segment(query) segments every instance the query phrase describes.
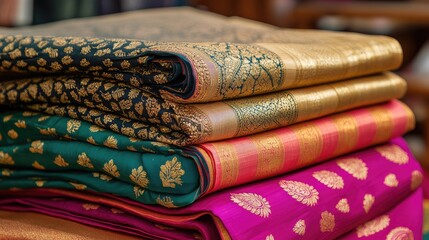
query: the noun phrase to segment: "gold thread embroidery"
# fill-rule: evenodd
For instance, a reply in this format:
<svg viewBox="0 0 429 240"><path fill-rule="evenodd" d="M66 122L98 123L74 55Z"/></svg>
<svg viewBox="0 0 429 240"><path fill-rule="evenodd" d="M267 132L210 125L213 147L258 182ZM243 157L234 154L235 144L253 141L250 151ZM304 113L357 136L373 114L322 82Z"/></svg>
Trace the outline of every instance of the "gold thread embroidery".
<svg viewBox="0 0 429 240"><path fill-rule="evenodd" d="M81 205L83 206L82 207L86 210L88 211L91 210L97 210L100 206L101 205L90 203L85 203Z"/></svg>
<svg viewBox="0 0 429 240"><path fill-rule="evenodd" d="M38 140L37 141L33 141L30 146L29 151L33 153L43 154L43 150L44 144L42 141Z"/></svg>
<svg viewBox="0 0 429 240"><path fill-rule="evenodd" d="M336 125L336 127L338 130L338 139L336 148L334 153L337 154L346 152L351 150L356 146L358 139L359 133L358 135L359 130L357 121L356 121L355 117L351 116L347 114L343 114L342 117L336 117L332 118L332 122Z"/></svg>
<svg viewBox="0 0 429 240"><path fill-rule="evenodd" d="M90 160L90 159L86 154L84 151L83 153L79 154L78 157L77 163L81 166L93 169L94 167Z"/></svg>
<svg viewBox="0 0 429 240"><path fill-rule="evenodd" d="M382 215L361 225L357 227L356 231L357 235L358 238L371 236L372 235L383 230L389 226L390 220L389 216L387 215Z"/></svg>
<svg viewBox="0 0 429 240"><path fill-rule="evenodd" d="M249 137L256 146L258 156L257 161L257 167L255 177L259 179L269 177L277 174L283 167L285 158L284 155L284 148L281 140L278 135L272 134L266 134L262 136L257 136Z"/></svg>
<svg viewBox="0 0 429 240"><path fill-rule="evenodd" d="M176 187L176 184L181 185L182 185L182 181L181 178L185 173L185 172L181 167L181 162L176 159L178 158L174 157L172 157L174 158L170 161L167 160L165 164L160 166L160 171L159 175L162 182L163 187L167 187L174 188Z"/></svg>
<svg viewBox="0 0 429 240"><path fill-rule="evenodd" d="M113 159L111 159L106 163L104 164L103 169L104 171L117 178L121 175L120 174L118 170L116 165L114 163Z"/></svg>
<svg viewBox="0 0 429 240"><path fill-rule="evenodd" d="M14 115L8 115L3 117L3 122L5 123L9 121L13 116Z"/></svg>
<svg viewBox="0 0 429 240"><path fill-rule="evenodd" d="M375 197L371 194L365 194L364 197L363 203L363 207L366 213L368 213L373 205L375 201Z"/></svg>
<svg viewBox="0 0 429 240"><path fill-rule="evenodd" d="M386 237L386 240L414 240L414 236L412 231L409 228L405 227L398 227L393 229L392 229Z"/></svg>
<svg viewBox="0 0 429 240"><path fill-rule="evenodd" d="M305 235L306 229L306 227L305 220L301 219L298 221L297 221L293 228L293 232L298 235L302 236Z"/></svg>
<svg viewBox="0 0 429 240"><path fill-rule="evenodd" d="M65 160L61 155L57 155L54 160L54 164L56 164L56 165L61 167L65 167L69 166L69 163L65 161Z"/></svg>
<svg viewBox="0 0 429 240"><path fill-rule="evenodd" d="M17 139L19 136L17 132L13 129L9 130L7 134L8 134L8 136L12 139Z"/></svg>
<svg viewBox="0 0 429 240"><path fill-rule="evenodd" d="M345 198L344 198L340 200L339 201L336 206L336 209L341 212L344 213L349 213L350 209L350 207L347 199Z"/></svg>
<svg viewBox="0 0 429 240"><path fill-rule="evenodd" d="M335 216L331 213L327 211L325 211L321 213L320 226L320 231L323 232L333 232L333 231L335 227Z"/></svg>
<svg viewBox="0 0 429 240"><path fill-rule="evenodd" d="M32 165L33 167L39 170L45 170L45 167L36 161L34 161Z"/></svg>
<svg viewBox="0 0 429 240"><path fill-rule="evenodd" d="M44 135L49 135L53 136L56 135L56 129L54 128L48 128L46 129L40 129L40 133Z"/></svg>
<svg viewBox="0 0 429 240"><path fill-rule="evenodd" d="M84 190L88 187L87 186L83 184L79 184L71 182L68 183L70 184L74 187L76 188L74 189L80 190Z"/></svg>
<svg viewBox="0 0 429 240"><path fill-rule="evenodd" d="M77 131L80 127L81 123L79 120L76 120L72 119L67 122L67 132L69 133L73 133Z"/></svg>
<svg viewBox="0 0 429 240"><path fill-rule="evenodd" d="M408 163L409 159L409 158L406 152L399 147L400 146L389 144L391 145L387 145L374 148L383 156L383 157L392 162L397 164L402 165Z"/></svg>
<svg viewBox="0 0 429 240"><path fill-rule="evenodd" d="M391 173L387 175L384 180L384 184L389 187L397 187L399 183L395 174Z"/></svg>
<svg viewBox="0 0 429 240"><path fill-rule="evenodd" d="M296 181L280 180L279 184L290 196L299 202L308 206L313 206L317 204L319 197L319 193L313 186L300 182Z"/></svg>
<svg viewBox="0 0 429 240"><path fill-rule="evenodd" d="M40 180L36 180L35 183L37 187L43 187L43 186L46 181Z"/></svg>
<svg viewBox="0 0 429 240"><path fill-rule="evenodd" d="M158 204L168 208L177 208L177 206L175 206L173 200L172 201L171 197L165 196L161 199L159 195L157 199L156 200L156 201Z"/></svg>
<svg viewBox="0 0 429 240"><path fill-rule="evenodd" d="M219 174L221 179L219 188L222 188L232 186L236 183L239 173L239 159L235 147L231 144L227 142L219 142L213 145L217 152L219 157L220 168L220 172Z"/></svg>
<svg viewBox="0 0 429 240"><path fill-rule="evenodd" d="M334 172L329 171L325 170L320 171L314 172L312 176L318 180L320 182L326 186L333 189L343 189L344 185L344 183L343 178Z"/></svg>
<svg viewBox="0 0 429 240"><path fill-rule="evenodd" d="M16 127L25 129L26 128L26 124L25 120L17 120L19 121L15 122L15 125Z"/></svg>
<svg viewBox="0 0 429 240"><path fill-rule="evenodd" d="M269 203L265 198L260 195L253 193L231 193L230 197L231 201L232 201L244 209L258 216L265 218L269 217L271 213L271 207Z"/></svg>
<svg viewBox="0 0 429 240"><path fill-rule="evenodd" d="M108 175L104 174L101 174L97 172L93 172L93 177L95 177L105 181L109 181L113 179L113 178Z"/></svg>
<svg viewBox="0 0 429 240"><path fill-rule="evenodd" d="M146 188L149 183L149 179L147 177L147 172L143 170L143 166L139 166L136 170L136 168L133 168L131 173L129 176L132 181L140 186L144 188Z"/></svg>
<svg viewBox="0 0 429 240"><path fill-rule="evenodd" d="M38 118L38 120L39 122L44 121L50 118L50 116L45 116Z"/></svg>
<svg viewBox="0 0 429 240"><path fill-rule="evenodd" d="M134 186L133 188L133 192L134 192L136 198L137 198L144 194L145 191L146 190L138 186Z"/></svg>
<svg viewBox="0 0 429 240"><path fill-rule="evenodd" d="M3 151L0 151L0 164L9 165L14 165L15 163L13 159L8 153L4 153Z"/></svg>
<svg viewBox="0 0 429 240"><path fill-rule="evenodd" d="M411 175L411 189L414 190L420 186L423 180L423 176L421 172L417 170L414 170Z"/></svg>
<svg viewBox="0 0 429 240"><path fill-rule="evenodd" d="M117 148L117 144L118 142L116 138L112 136L110 136L103 142L103 146L104 145L111 148L115 148L115 149Z"/></svg>
<svg viewBox="0 0 429 240"><path fill-rule="evenodd" d="M344 158L337 161L337 165L342 169L353 176L354 177L359 180L364 180L367 178L368 170L367 166L366 166L365 162L358 158Z"/></svg>
<svg viewBox="0 0 429 240"><path fill-rule="evenodd" d="M320 154L322 150L323 145L323 141L321 132L319 128L315 125L310 123L306 123L301 125L295 126L291 128L295 134L298 140L299 144L299 151L300 153L298 162L299 166L305 166L313 162Z"/></svg>
<svg viewBox="0 0 429 240"><path fill-rule="evenodd" d="M89 129L91 132L96 132L103 131L106 130L96 125L91 125Z"/></svg>
<svg viewBox="0 0 429 240"><path fill-rule="evenodd" d="M96 145L96 143L93 137L91 136L86 139L87 142L92 144L95 145Z"/></svg>
<svg viewBox="0 0 429 240"><path fill-rule="evenodd" d="M15 172L9 169L3 169L1 173L3 177L4 176L9 176L13 174Z"/></svg>

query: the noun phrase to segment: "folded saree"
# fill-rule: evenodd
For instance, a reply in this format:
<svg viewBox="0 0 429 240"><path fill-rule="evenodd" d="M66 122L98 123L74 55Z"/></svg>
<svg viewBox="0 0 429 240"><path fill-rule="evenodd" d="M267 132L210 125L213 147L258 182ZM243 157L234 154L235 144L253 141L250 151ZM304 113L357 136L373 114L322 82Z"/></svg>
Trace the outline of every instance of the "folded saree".
<svg viewBox="0 0 429 240"><path fill-rule="evenodd" d="M144 141L111 132L82 121L56 116L52 116L31 112L13 112L0 114L0 164L2 173L0 184L1 189L9 188L11 183L21 188L40 187L50 188L85 189L101 192L107 192L130 198L146 204L159 204L171 207L188 205L200 196L217 190L274 176L372 145L381 143L403 134L414 127L414 118L408 107L395 100L387 103L366 108L358 109L254 135L227 140L184 147L177 147L156 142ZM161 201L169 198L169 202Z"/></svg>
<svg viewBox="0 0 429 240"><path fill-rule="evenodd" d="M353 239L365 237L378 238L382 235L394 240L398 236L421 236L422 217L421 213L422 195L420 185L422 181L422 170L402 139L396 138L385 144L354 153L299 171L258 182L228 189L207 196L189 206L175 210L159 207L144 205L112 195L54 189L32 189L24 190L14 189L1 192L0 208L9 210L34 211L146 237L169 239L189 239L196 236L206 239L297 239L318 236L318 239L333 239L348 234L345 239ZM402 221L414 216L418 217L413 221ZM405 209L409 215L403 216ZM19 186L10 183L10 187Z"/></svg>
<svg viewBox="0 0 429 240"><path fill-rule="evenodd" d="M11 107L28 109L88 121L100 126L128 136L182 146L242 136L277 128L341 111L385 101L403 96L406 90L406 84L404 80L392 73L381 74L318 86L279 92L245 98L199 104L182 104L167 100L161 95L131 87L126 84L100 78L69 76L44 77L7 81L0 81L0 105Z"/></svg>

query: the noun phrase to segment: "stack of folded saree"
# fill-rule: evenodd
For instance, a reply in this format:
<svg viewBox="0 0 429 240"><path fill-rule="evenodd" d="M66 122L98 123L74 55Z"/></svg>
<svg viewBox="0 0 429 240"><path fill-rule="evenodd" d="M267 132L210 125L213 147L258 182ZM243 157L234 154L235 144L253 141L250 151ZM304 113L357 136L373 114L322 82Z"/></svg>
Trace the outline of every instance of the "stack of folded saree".
<svg viewBox="0 0 429 240"><path fill-rule="evenodd" d="M204 30L204 20L194 42L186 42L190 36L170 34L170 42L151 41L151 35L163 40L164 34L134 30L142 40L133 39L123 28L106 37L101 25L110 21L103 18L86 22L92 32L80 37L64 37L62 31L68 22L20 31L34 36L16 35L9 30L0 39L0 105L6 110L0 113L0 210L34 211L124 233L151 238L265 239L320 236L324 238L399 237L420 236L422 226L421 193L422 172L400 136L414 127L414 117L409 108L397 100L405 93L405 81L389 71L399 67L402 57L401 49L396 41L388 37L316 31L285 30L209 16L207 21L218 21L218 31ZM193 17L203 19L204 14L187 9L155 10L167 19L172 13L185 15L181 31ZM153 15L149 12L135 13L127 20L127 15L112 17L126 21L141 16L142 23ZM164 33L178 26L171 22L169 27L160 26ZM405 218L399 216L403 210L411 213ZM239 34L252 30L254 35ZM217 42L207 42L213 35ZM240 220L244 217L250 220L244 224Z"/></svg>

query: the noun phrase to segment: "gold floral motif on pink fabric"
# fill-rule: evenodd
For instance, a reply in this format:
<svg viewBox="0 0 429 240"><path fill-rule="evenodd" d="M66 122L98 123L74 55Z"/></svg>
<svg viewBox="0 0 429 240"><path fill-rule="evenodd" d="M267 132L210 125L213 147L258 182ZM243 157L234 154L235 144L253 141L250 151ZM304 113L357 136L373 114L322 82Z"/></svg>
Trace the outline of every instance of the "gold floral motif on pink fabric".
<svg viewBox="0 0 429 240"><path fill-rule="evenodd" d="M371 236L372 235L383 230L388 227L390 223L390 219L388 215L382 215L361 225L357 227L356 231L358 238Z"/></svg>
<svg viewBox="0 0 429 240"><path fill-rule="evenodd" d="M323 232L333 232L333 231L335 227L335 216L331 213L327 211L325 211L321 213L320 227L320 231Z"/></svg>
<svg viewBox="0 0 429 240"><path fill-rule="evenodd" d="M235 203L254 214L261 217L266 218L271 214L271 207L269 203L265 198L260 195L253 193L231 193L231 195L230 199Z"/></svg>
<svg viewBox="0 0 429 240"><path fill-rule="evenodd" d="M384 185L388 186L389 187L397 187L399 183L395 174L391 173L387 175L384 180Z"/></svg>
<svg viewBox="0 0 429 240"><path fill-rule="evenodd" d="M378 147L375 148L383 157L392 162L397 164L402 165L408 163L409 159L407 153L398 146L396 145L386 145Z"/></svg>
<svg viewBox="0 0 429 240"><path fill-rule="evenodd" d="M301 219L298 221L297 221L293 228L293 232L297 234L298 235L302 236L304 235L306 231L306 227L305 220Z"/></svg>
<svg viewBox="0 0 429 240"><path fill-rule="evenodd" d="M336 209L341 212L344 213L349 213L350 209L350 207L347 199L345 198L344 198L340 200L339 201L336 206Z"/></svg>
<svg viewBox="0 0 429 240"><path fill-rule="evenodd" d="M290 196L299 202L308 206L313 206L317 204L319 197L319 193L313 186L300 182L296 181L280 180L279 184Z"/></svg>
<svg viewBox="0 0 429 240"><path fill-rule="evenodd" d="M406 227L397 227L390 231L388 235L386 236L386 240L414 240L413 232L408 228Z"/></svg>
<svg viewBox="0 0 429 240"><path fill-rule="evenodd" d="M366 166L365 162L358 158L344 158L337 161L337 165L342 169L357 179L361 180L365 180L367 178L368 170L367 166Z"/></svg>
<svg viewBox="0 0 429 240"><path fill-rule="evenodd" d="M314 172L312 176L318 180L320 182L326 186L333 189L343 189L344 185L344 183L343 178L334 172L325 170L320 171Z"/></svg>

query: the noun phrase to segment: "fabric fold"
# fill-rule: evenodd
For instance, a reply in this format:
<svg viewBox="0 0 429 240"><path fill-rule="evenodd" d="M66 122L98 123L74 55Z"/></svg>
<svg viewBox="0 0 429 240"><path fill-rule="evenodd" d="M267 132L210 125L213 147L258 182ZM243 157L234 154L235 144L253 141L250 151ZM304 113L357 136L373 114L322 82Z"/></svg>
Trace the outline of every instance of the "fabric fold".
<svg viewBox="0 0 429 240"><path fill-rule="evenodd" d="M348 239L367 237L393 236L404 235L418 237L421 233L421 217L422 195L420 186L422 181L422 171L417 161L412 156L404 141L398 137L385 144L350 154L300 171L255 183L235 187L209 195L189 206L175 210L139 204L113 195L94 195L88 193L55 189L38 189L1 191L0 208L8 210L30 210L73 220L110 229L115 229L114 223L121 224L120 231L142 236L156 236L162 238L188 238L192 236L199 236L205 239L255 239L263 239L269 237L276 239L316 236L323 239L332 239L342 236ZM406 218L402 216L404 208L411 214ZM412 221L402 221L413 216L420 217ZM97 219L100 221L88 221L84 219ZM268 229L255 226L270 226ZM242 218L247 218L244 224Z"/></svg>
<svg viewBox="0 0 429 240"><path fill-rule="evenodd" d="M8 188L12 181L21 188L38 187L76 189L81 190L85 189L101 192L108 191L147 204L159 204L172 207L189 205L202 195L230 187L275 176L332 158L359 149L384 142L394 137L400 136L414 127L414 117L408 107L396 100L384 104L354 110L254 135L216 142L184 147L183 148L152 141L144 141L114 133L83 121L31 112L14 112L1 114L0 164L3 175L0 182L0 188ZM168 204L160 200L165 198L171 199Z"/></svg>
<svg viewBox="0 0 429 240"><path fill-rule="evenodd" d="M161 92L168 98L180 102L203 102L242 97L293 88L318 84L395 69L402 63L402 51L395 39L381 36L368 36L356 34L332 34L328 32L318 32L316 37L311 32L305 33L309 39L309 43L291 42L249 44L229 43L167 43L136 40L72 37L0 36L0 50L3 54L1 60L0 71L2 75L8 77L41 74L84 74L112 79L141 89L145 88ZM366 54L353 54L353 58L349 58L347 53L356 53L360 51Z"/></svg>
<svg viewBox="0 0 429 240"><path fill-rule="evenodd" d="M88 121L100 126L128 136L145 140L149 140L182 146L220 140L248 135L269 130L355 108L387 101L391 99L402 97L406 90L406 82L395 74L386 72L381 74L358 78L334 83L243 98L202 104L180 104L165 99L163 95L138 89L125 84L101 78L62 76L34 78L0 82L0 105L23 108Z"/></svg>

